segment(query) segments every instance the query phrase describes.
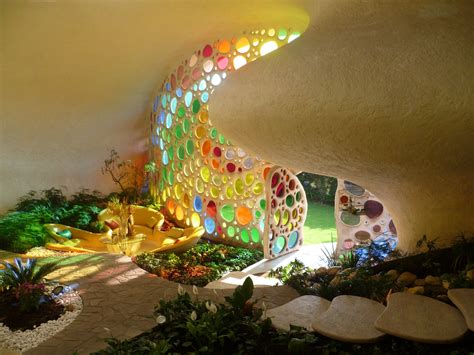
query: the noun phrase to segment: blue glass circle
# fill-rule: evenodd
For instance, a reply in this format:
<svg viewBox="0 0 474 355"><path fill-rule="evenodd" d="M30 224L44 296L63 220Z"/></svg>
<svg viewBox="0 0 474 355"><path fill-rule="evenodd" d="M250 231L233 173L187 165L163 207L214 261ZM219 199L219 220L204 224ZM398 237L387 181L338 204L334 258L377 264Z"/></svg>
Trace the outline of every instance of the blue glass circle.
<svg viewBox="0 0 474 355"><path fill-rule="evenodd" d="M204 222L204 225L206 232L210 234L214 232L215 228L215 223L213 219L211 218L206 218Z"/></svg>
<svg viewBox="0 0 474 355"><path fill-rule="evenodd" d="M185 104L188 108L189 107L192 101L193 96L192 92L187 92L185 96Z"/></svg>
<svg viewBox="0 0 474 355"><path fill-rule="evenodd" d="M208 92L204 92L201 96L201 100L203 103L207 103L209 98L209 96Z"/></svg>
<svg viewBox="0 0 474 355"><path fill-rule="evenodd" d="M201 212L202 208L202 201L200 197L198 196L197 195L194 199L194 208L196 212Z"/></svg>
<svg viewBox="0 0 474 355"><path fill-rule="evenodd" d="M162 161L164 165L168 165L169 161L168 154L166 150L164 150L163 153L162 157Z"/></svg>
<svg viewBox="0 0 474 355"><path fill-rule="evenodd" d="M176 95L179 97L183 96L182 95L182 91L181 88L178 88L176 91Z"/></svg>

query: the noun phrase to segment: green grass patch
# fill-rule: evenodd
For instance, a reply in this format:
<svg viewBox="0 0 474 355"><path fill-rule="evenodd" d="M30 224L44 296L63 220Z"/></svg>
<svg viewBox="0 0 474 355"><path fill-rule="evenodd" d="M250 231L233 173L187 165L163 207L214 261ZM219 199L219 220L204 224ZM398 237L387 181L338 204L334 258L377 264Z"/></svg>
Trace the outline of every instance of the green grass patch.
<svg viewBox="0 0 474 355"><path fill-rule="evenodd" d="M308 211L305 224L303 228L304 238L304 244L308 245L331 242L332 240L336 241L337 235L334 213L334 206L324 205L319 203L308 201Z"/></svg>

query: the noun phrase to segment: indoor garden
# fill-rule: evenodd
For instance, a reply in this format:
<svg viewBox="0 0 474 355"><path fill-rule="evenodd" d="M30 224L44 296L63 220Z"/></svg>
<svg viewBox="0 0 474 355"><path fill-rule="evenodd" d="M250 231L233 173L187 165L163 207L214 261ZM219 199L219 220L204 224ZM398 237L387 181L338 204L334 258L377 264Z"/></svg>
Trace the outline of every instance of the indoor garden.
<svg viewBox="0 0 474 355"><path fill-rule="evenodd" d="M291 1L244 2L161 1L0 3L6 69L1 72L9 90L2 90L2 113L0 217L0 354L474 354L474 226L473 222L472 85L472 4L464 1L377 2Z"/></svg>

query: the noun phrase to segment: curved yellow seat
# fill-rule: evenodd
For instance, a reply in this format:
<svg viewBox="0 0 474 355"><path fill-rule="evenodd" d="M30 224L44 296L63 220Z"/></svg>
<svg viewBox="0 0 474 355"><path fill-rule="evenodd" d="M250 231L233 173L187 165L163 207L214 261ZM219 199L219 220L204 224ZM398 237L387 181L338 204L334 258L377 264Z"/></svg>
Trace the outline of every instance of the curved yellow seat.
<svg viewBox="0 0 474 355"><path fill-rule="evenodd" d="M132 205L132 213L135 227L140 226L144 226L149 228L153 230L160 230L163 224L165 219L163 214L156 210L151 208L136 205ZM108 208L101 211L97 217L99 221L103 222L112 221L119 222L119 216L113 214L113 212Z"/></svg>
<svg viewBox="0 0 474 355"><path fill-rule="evenodd" d="M86 253L104 252L115 253L124 253L127 255L135 255L146 251L159 253L168 252L182 253L190 249L195 246L204 233L204 227L190 227L185 229L177 228L173 228L166 232L140 225L135 225L134 228L135 235L119 242L114 241L112 231L108 226L105 233L93 233L60 224L46 224L45 228L55 242L46 244L46 248L53 250L60 251ZM68 229L71 233L71 239L66 238L58 234L58 233Z"/></svg>
<svg viewBox="0 0 474 355"><path fill-rule="evenodd" d="M49 249L61 251L84 252L100 252L107 251L107 248L101 240L103 238L112 238L112 231L109 227L105 226L105 232L101 233L94 233L60 224L45 224L44 226L51 238L55 240L55 243L47 243L46 246ZM58 233L68 229L71 233L71 239L65 238Z"/></svg>

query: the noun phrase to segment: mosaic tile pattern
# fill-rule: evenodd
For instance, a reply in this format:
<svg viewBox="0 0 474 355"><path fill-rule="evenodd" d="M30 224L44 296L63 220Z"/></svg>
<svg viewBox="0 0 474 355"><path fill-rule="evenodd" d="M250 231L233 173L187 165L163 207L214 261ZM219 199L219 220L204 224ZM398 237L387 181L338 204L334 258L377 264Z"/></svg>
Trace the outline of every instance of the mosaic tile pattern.
<svg viewBox="0 0 474 355"><path fill-rule="evenodd" d="M159 199L166 207L171 217L183 226L204 226L208 238L231 244L235 244L253 248L262 248L267 217L268 186L272 183L267 179L274 164L266 162L234 145L212 125L209 115L209 106L213 91L233 72L257 58L273 51L297 38L299 33L282 28L277 30L273 29L252 31L230 39L222 39L205 45L178 66L166 79L154 100L150 116L151 154L161 173L158 188ZM304 216L299 216L300 224L304 224ZM296 237L296 244L300 245L301 237ZM297 180L292 174L292 179Z"/></svg>
<svg viewBox="0 0 474 355"><path fill-rule="evenodd" d="M364 188L349 181L338 179L338 186L335 198L335 215L338 238L337 247L338 252L348 251L357 245L365 244L369 244L373 242L382 243L388 243L392 249L396 247L397 243L397 232L393 221L389 213L380 200L374 195Z"/></svg>

